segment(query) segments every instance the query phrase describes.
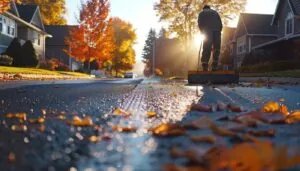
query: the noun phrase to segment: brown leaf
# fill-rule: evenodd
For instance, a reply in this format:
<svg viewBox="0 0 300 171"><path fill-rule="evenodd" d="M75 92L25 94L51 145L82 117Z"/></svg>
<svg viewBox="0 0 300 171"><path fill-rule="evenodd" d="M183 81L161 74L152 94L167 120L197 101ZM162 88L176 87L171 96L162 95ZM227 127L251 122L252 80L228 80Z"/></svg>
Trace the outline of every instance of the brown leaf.
<svg viewBox="0 0 300 171"><path fill-rule="evenodd" d="M201 142L213 144L216 142L217 138L213 136L192 136L191 139L193 142Z"/></svg>
<svg viewBox="0 0 300 171"><path fill-rule="evenodd" d="M11 128L11 130L18 132L26 132L27 130L27 126L25 125L12 125Z"/></svg>
<svg viewBox="0 0 300 171"><path fill-rule="evenodd" d="M274 137L276 134L276 130L274 129L268 129L270 130L256 131L248 131L248 134L258 137Z"/></svg>
<svg viewBox="0 0 300 171"><path fill-rule="evenodd" d="M213 110L212 106L207 105L193 104L191 106L191 111L207 112L213 112Z"/></svg>
<svg viewBox="0 0 300 171"><path fill-rule="evenodd" d="M279 112L285 116L289 115L289 113L288 109L286 105L280 105L280 107Z"/></svg>
<svg viewBox="0 0 300 171"><path fill-rule="evenodd" d="M12 152L10 152L8 156L8 161L13 162L16 160L16 157L14 153Z"/></svg>
<svg viewBox="0 0 300 171"><path fill-rule="evenodd" d="M229 130L224 128L221 128L217 127L213 122L210 126L210 129L216 134L220 136L224 136L231 137L237 136L235 135L237 134Z"/></svg>
<svg viewBox="0 0 300 171"><path fill-rule="evenodd" d="M122 132L126 133L130 133L138 131L136 130L138 129L134 126L129 126L125 127L127 126L113 125L112 128L114 131Z"/></svg>
<svg viewBox="0 0 300 171"><path fill-rule="evenodd" d="M229 111L239 113L243 111L242 107L240 106L235 105L231 104L230 103L227 107L227 108Z"/></svg>
<svg viewBox="0 0 300 171"><path fill-rule="evenodd" d="M164 166L163 171L205 171L207 170L202 167L200 166L189 166L185 167L181 166L177 166L174 164L167 164L165 165Z"/></svg>
<svg viewBox="0 0 300 171"><path fill-rule="evenodd" d="M217 110L219 111L223 111L227 109L227 105L224 103L220 101L218 101L217 104Z"/></svg>
<svg viewBox="0 0 300 171"><path fill-rule="evenodd" d="M168 123L164 123L162 124L161 124L153 128L149 129L150 133L151 131L154 136L163 136L161 137L168 136L180 136L185 134L185 129L181 126L177 124Z"/></svg>

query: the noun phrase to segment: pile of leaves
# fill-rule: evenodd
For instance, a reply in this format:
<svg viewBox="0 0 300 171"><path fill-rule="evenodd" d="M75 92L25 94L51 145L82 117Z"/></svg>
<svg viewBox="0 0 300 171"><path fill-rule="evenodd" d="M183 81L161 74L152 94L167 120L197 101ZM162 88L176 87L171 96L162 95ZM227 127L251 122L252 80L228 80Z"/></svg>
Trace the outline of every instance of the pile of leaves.
<svg viewBox="0 0 300 171"><path fill-rule="evenodd" d="M300 151L294 150L292 155L290 152L291 147L279 146L266 139L276 136L276 129L256 130L260 125L271 124L297 124L300 120L300 111L289 111L286 105L271 100L260 109L232 116L232 115L222 117L214 121L207 117L203 117L193 120L188 123L163 123L148 130L153 136L160 137L170 137L179 136L188 137L192 142L197 144L206 143L214 145L210 149L205 152L200 153L193 149L182 150L174 146L170 151L171 157L175 159L179 158L183 158L188 161L183 167L175 164L166 164L163 170L170 171L219 171L223 170L238 171L257 171L268 170L276 171L293 167L300 165ZM204 112L209 115L212 111L222 111L226 110L235 113L240 113L244 111L243 108L236 105L227 105L219 101L216 106L208 106L197 104L192 104L189 109L193 111ZM191 129L194 130L207 129L211 130L212 135L200 136L192 136L186 131ZM233 122L233 125L239 125L228 128L218 126L215 122ZM228 137L232 145L219 145L221 141L227 141Z"/></svg>

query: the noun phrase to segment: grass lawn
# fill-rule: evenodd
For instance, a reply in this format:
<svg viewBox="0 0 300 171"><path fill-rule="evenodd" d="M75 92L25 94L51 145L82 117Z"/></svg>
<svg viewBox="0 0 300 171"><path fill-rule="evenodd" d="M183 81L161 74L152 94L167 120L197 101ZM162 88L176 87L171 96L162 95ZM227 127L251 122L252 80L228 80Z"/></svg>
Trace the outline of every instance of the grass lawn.
<svg viewBox="0 0 300 171"><path fill-rule="evenodd" d="M300 70L288 70L286 71L271 72L263 73L240 73L240 76L245 77L289 77L300 78Z"/></svg>
<svg viewBox="0 0 300 171"><path fill-rule="evenodd" d="M26 68L12 67L0 66L0 73L4 73L19 74L30 74L47 75L55 75L59 76L66 75L72 76L89 77L90 75L82 73L73 72L59 71L52 71L43 69L31 68Z"/></svg>

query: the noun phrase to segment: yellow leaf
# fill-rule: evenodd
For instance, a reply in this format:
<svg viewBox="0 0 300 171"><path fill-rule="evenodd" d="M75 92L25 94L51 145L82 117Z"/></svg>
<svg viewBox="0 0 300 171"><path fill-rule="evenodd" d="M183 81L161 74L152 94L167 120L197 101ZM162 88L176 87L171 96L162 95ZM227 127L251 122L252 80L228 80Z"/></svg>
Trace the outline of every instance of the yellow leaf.
<svg viewBox="0 0 300 171"><path fill-rule="evenodd" d="M271 101L266 104L265 105L262 110L263 112L270 113L275 113L280 111L280 107L279 103L272 101Z"/></svg>
<svg viewBox="0 0 300 171"><path fill-rule="evenodd" d="M148 111L147 114L148 118L156 117L157 115L157 113L156 112Z"/></svg>
<svg viewBox="0 0 300 171"><path fill-rule="evenodd" d="M93 125L93 121L91 117L86 117L82 119L80 117L76 116L75 117L74 115L73 120L69 121L67 121L67 124L75 126L84 127L88 127Z"/></svg>

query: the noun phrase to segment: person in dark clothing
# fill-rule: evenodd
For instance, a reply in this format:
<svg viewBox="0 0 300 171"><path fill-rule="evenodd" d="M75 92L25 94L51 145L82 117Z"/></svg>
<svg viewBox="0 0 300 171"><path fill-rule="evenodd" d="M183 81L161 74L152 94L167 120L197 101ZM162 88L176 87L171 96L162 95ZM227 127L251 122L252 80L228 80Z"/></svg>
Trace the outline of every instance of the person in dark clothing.
<svg viewBox="0 0 300 171"><path fill-rule="evenodd" d="M222 22L220 16L217 11L214 10L209 7L211 6L205 5L202 12L199 14L198 21L198 26L201 32L205 35L205 39L203 43L203 49L201 61L203 71L208 71L208 63L210 59L212 48L213 50L213 54L212 71L216 71L217 69L219 60L221 44L221 32L223 28Z"/></svg>

